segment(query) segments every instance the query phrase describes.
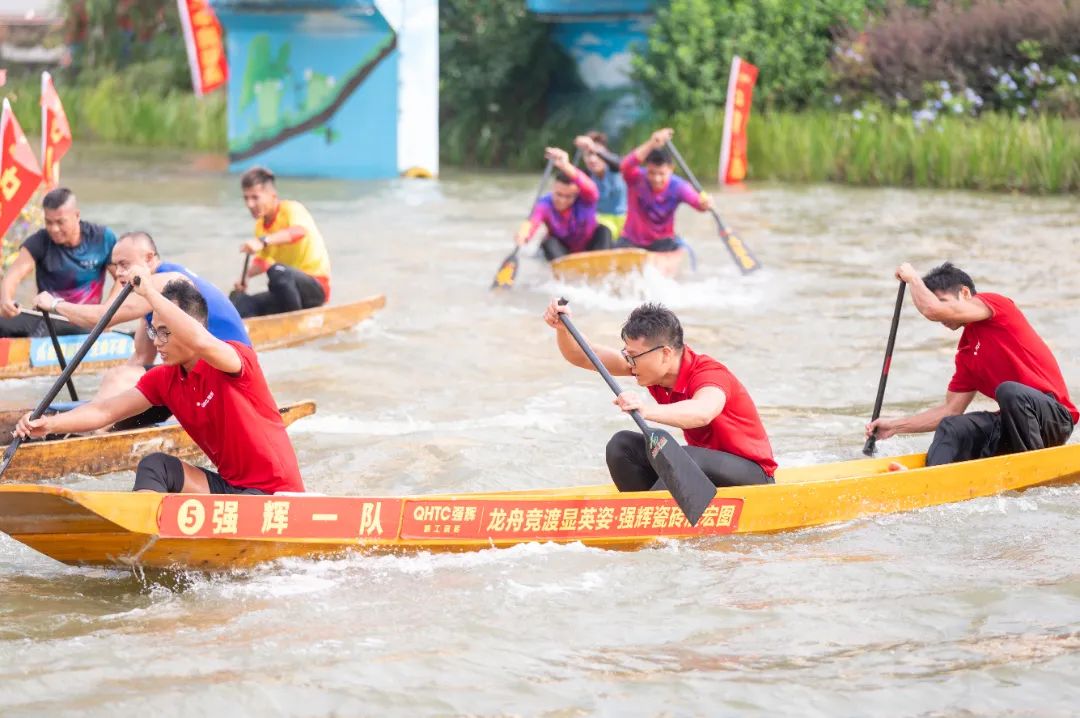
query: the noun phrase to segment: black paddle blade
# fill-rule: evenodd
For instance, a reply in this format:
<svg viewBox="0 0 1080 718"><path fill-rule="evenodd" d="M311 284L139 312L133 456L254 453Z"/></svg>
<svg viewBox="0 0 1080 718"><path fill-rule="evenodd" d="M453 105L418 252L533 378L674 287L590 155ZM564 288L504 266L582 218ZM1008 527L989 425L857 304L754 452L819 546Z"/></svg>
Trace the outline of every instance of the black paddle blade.
<svg viewBox="0 0 1080 718"><path fill-rule="evenodd" d="M505 259L496 274L492 284L492 289L501 288L512 288L518 269L518 263L517 250Z"/></svg>
<svg viewBox="0 0 1080 718"><path fill-rule="evenodd" d="M645 438L650 463L681 509L692 526L696 524L714 497L717 491L716 487L673 437L666 431L649 427Z"/></svg>

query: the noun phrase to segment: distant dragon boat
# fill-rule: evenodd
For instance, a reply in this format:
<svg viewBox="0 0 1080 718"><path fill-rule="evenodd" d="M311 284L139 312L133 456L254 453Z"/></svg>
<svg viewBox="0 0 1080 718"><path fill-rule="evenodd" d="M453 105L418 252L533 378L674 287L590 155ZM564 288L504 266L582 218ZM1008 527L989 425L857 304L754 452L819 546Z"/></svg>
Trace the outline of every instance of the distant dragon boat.
<svg viewBox="0 0 1080 718"><path fill-rule="evenodd" d="M686 250L680 249L670 252L652 252L637 248L621 248L617 249L571 253L552 260L550 264L552 272L557 279L568 281L596 280L610 277L644 272L647 265L653 266L664 276L673 277L678 273L687 255Z"/></svg>
<svg viewBox="0 0 1080 718"><path fill-rule="evenodd" d="M380 294L346 304L330 305L280 314L249 318L244 321L254 346L259 351L289 347L323 337L354 326L385 306L385 296ZM60 374L60 370L55 351L49 337L35 338L0 338L0 379ZM122 363L132 354L135 344L130 336L116 332L106 332L100 336L78 368L78 372L97 372ZM73 354L87 337L81 334L59 337L65 354Z"/></svg>
<svg viewBox="0 0 1080 718"><path fill-rule="evenodd" d="M535 542L580 543L599 548L638 549L659 541L787 531L962 501L1041 486L1080 481L1080 445L1074 445L927 468L924 455L860 460L778 470L775 485L721 488L696 527L691 527L666 491L620 493L611 485L553 489L399 497L335 497L314 495L234 496L77 491L60 487L29 484L0 486L0 530L39 552L71 565L150 567L169 570L227 570L286 557L327 557L350 551L472 551ZM909 471L888 472L890 461L901 461Z"/></svg>

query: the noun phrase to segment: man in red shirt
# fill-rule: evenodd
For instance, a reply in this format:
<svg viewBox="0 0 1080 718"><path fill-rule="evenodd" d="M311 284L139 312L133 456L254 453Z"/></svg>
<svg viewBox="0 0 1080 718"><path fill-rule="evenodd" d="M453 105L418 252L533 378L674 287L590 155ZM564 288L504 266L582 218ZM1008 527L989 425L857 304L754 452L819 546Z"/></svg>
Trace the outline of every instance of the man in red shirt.
<svg viewBox="0 0 1080 718"><path fill-rule="evenodd" d="M154 405L167 407L216 467L217 472L199 468L164 453L153 453L139 461L133 490L178 493L233 493L270 494L283 491L304 491L296 456L253 350L240 342L219 340L206 329L208 312L205 300L192 283L175 279L158 292L145 265L133 265L129 271L129 281L140 278L135 290L152 307L152 325L146 329L164 363L145 372L136 386L112 397L80 406L72 411L30 420L28 414L19 421L16 433L25 438L92 431L143 412Z"/></svg>
<svg viewBox="0 0 1080 718"><path fill-rule="evenodd" d="M898 434L937 431L927 453L926 466L930 466L1063 445L1080 416L1070 399L1058 364L1048 347L1011 300L998 294L978 293L970 276L947 261L921 278L910 264L905 263L896 270L896 277L907 284L915 306L924 317L954 330L963 327L955 359L955 371L942 404L910 417L875 420L866 425L867 436L874 432L879 440ZM997 401L999 412L964 412L978 392Z"/></svg>
<svg viewBox="0 0 1080 718"><path fill-rule="evenodd" d="M613 402L624 412L640 411L644 419L683 429L688 445L687 452L716 486L730 486L772 483L776 466L771 446L753 400L739 381L723 364L684 345L682 326L674 313L658 304L644 304L632 312L620 332L625 346L621 350L590 343L591 347L612 375L636 377L638 384L647 388L657 404L645 404L636 392L622 392ZM608 443L606 453L609 472L620 491L649 491L659 478L649 463L643 434L628 430L616 433ZM544 314L545 322L556 330L559 350L569 363L587 369L595 369L557 315L570 311L553 300Z"/></svg>

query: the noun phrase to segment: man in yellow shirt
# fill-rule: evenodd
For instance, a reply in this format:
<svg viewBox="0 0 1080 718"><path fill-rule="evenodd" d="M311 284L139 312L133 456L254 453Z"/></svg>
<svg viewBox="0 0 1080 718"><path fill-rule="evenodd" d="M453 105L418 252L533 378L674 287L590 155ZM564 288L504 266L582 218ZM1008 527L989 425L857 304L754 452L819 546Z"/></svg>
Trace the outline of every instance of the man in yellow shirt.
<svg viewBox="0 0 1080 718"><path fill-rule="evenodd" d="M241 182L245 204L255 221L255 238L242 243L240 251L253 256L243 281L236 283L230 298L242 317L269 315L320 306L328 301L330 293L330 262L322 236L307 209L300 202L279 199L274 174L266 168L254 167L243 174ZM268 292L251 295L246 294L247 280L265 272L268 276Z"/></svg>

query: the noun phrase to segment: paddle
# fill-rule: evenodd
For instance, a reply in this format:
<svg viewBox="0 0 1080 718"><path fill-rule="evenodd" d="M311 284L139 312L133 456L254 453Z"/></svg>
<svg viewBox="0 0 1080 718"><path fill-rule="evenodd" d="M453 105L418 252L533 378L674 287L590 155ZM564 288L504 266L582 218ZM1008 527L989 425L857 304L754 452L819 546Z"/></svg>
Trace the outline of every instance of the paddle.
<svg viewBox="0 0 1080 718"><path fill-rule="evenodd" d="M57 334L50 315L48 311L42 310L42 317L49 333L53 347L57 357L58 363L62 372L68 367L64 356L62 347ZM79 401L77 393L72 380L69 378L67 382L67 386L70 397L72 401Z"/></svg>
<svg viewBox="0 0 1080 718"><path fill-rule="evenodd" d="M880 415L888 375L890 368L900 316L902 309L906 285L905 281L900 281L888 339L874 407L871 419L871 423L878 419ZM872 433L866 440L863 450L864 455L873 457L876 447L876 434Z"/></svg>
<svg viewBox="0 0 1080 718"><path fill-rule="evenodd" d="M20 312L29 315L44 318L44 312L24 308L19 306ZM59 315L51 316L52 320L74 325L74 326L78 326L71 320ZM118 334L122 334L130 337L134 337L134 333L135 332L117 329L109 330Z"/></svg>
<svg viewBox="0 0 1080 718"><path fill-rule="evenodd" d="M663 483L668 489L691 525L696 525L718 490L672 435L666 431L648 426L638 410L630 413L647 441L649 461ZM622 389L566 315L560 313L559 318L608 385L617 396L622 393ZM560 306L567 304L567 299L559 299Z"/></svg>
<svg viewBox="0 0 1080 718"><path fill-rule="evenodd" d="M522 247L516 246L512 253L503 261L494 278L491 288L512 288L518 269L518 253ZM549 159L547 163L533 202L530 208L530 213L542 195L553 170L553 161Z"/></svg>
<svg viewBox="0 0 1080 718"><path fill-rule="evenodd" d="M247 275L252 254L245 254L242 272L241 276L240 281L241 286L246 286Z"/></svg>
<svg viewBox="0 0 1080 718"><path fill-rule="evenodd" d="M760 268L760 264L743 242L732 232L725 225L715 208L708 209L717 225L720 236L733 259L744 276ZM668 140L667 145L682 171L699 194L703 191L700 183L692 172L672 141Z"/></svg>
<svg viewBox="0 0 1080 718"><path fill-rule="evenodd" d="M97 339L102 333L133 289L130 283L124 286L112 304L91 331L69 363L31 415L32 420L40 418L48 408L63 386L70 378ZM22 441L21 437L16 436L8 446L0 463L0 477L4 474Z"/></svg>

